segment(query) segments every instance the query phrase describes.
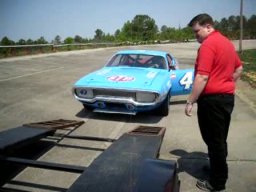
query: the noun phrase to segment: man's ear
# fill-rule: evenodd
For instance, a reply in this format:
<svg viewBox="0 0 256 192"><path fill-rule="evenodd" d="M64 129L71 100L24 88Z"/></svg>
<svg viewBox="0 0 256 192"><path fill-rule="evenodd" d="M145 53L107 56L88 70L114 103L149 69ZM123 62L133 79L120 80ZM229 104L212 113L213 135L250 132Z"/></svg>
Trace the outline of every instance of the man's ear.
<svg viewBox="0 0 256 192"><path fill-rule="evenodd" d="M206 24L205 27L206 27L208 32L211 32L213 28L212 25L208 24Z"/></svg>

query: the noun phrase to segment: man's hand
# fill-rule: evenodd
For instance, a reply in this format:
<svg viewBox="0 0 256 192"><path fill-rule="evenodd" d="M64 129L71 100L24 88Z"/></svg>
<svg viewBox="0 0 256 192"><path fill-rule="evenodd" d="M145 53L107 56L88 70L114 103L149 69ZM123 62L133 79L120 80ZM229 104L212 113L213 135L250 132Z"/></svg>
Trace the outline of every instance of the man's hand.
<svg viewBox="0 0 256 192"><path fill-rule="evenodd" d="M206 75L197 74L194 81L192 91L189 97L188 98L187 103L185 109L185 114L188 116L192 116L192 113L193 103L195 103L201 94L206 85L208 80L208 76Z"/></svg>
<svg viewBox="0 0 256 192"><path fill-rule="evenodd" d="M189 102L186 104L185 110L185 114L188 116L192 116L192 112L193 104Z"/></svg>

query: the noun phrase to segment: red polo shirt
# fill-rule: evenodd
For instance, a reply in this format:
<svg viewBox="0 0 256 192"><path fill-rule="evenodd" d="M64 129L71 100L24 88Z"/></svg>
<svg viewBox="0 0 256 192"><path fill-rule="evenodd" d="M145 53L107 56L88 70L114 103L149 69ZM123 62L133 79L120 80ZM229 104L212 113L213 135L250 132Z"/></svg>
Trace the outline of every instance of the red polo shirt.
<svg viewBox="0 0 256 192"><path fill-rule="evenodd" d="M233 74L237 67L241 66L241 62L236 52L233 44L224 36L218 31L214 31L205 39L199 48L195 66L195 74L208 75L208 81L205 88L202 93L203 95L208 94L219 94L223 93L230 94L234 94L235 87L235 83L233 78Z"/></svg>

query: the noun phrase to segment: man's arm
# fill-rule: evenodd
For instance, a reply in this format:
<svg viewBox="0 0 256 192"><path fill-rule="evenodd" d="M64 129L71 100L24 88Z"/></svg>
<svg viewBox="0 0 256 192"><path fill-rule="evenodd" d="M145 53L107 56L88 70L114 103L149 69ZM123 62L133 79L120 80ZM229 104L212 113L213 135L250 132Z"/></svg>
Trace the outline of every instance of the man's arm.
<svg viewBox="0 0 256 192"><path fill-rule="evenodd" d="M193 103L195 103L204 89L206 85L208 80L208 76L207 75L203 75L197 74L194 81L192 92L188 98L187 103L185 110L185 114L188 116L190 116L192 115L191 111L192 112Z"/></svg>
<svg viewBox="0 0 256 192"><path fill-rule="evenodd" d="M233 74L233 78L235 82L239 79L242 73L243 69L243 67L241 66L237 68L236 68L235 72Z"/></svg>

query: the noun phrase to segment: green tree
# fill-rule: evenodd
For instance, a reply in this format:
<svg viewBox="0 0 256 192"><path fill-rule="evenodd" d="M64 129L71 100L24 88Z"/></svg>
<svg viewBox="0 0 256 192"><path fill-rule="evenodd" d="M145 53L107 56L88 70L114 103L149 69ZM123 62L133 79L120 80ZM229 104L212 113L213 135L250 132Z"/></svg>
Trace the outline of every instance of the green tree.
<svg viewBox="0 0 256 192"><path fill-rule="evenodd" d="M155 23L154 19L151 18L147 15L136 15L132 21L128 21L124 24L120 33L118 36L118 39L129 41L144 41L153 40L155 39L157 35L158 29L157 25Z"/></svg>
<svg viewBox="0 0 256 192"><path fill-rule="evenodd" d="M128 22L125 22L123 26L120 34L119 35L119 39L122 41L131 41L133 40L132 25L130 21L126 21Z"/></svg>
<svg viewBox="0 0 256 192"><path fill-rule="evenodd" d="M152 40L155 39L156 35L158 31L158 28L156 24L155 23L154 19L153 19L147 15L136 15L132 21L131 24L132 34L135 40L144 41Z"/></svg>
<svg viewBox="0 0 256 192"><path fill-rule="evenodd" d="M216 20L215 25L216 29L220 30L221 31L225 34L227 35L229 30L229 23L227 19L226 18L222 18L220 22L217 22Z"/></svg>
<svg viewBox="0 0 256 192"><path fill-rule="evenodd" d="M104 32L100 29L97 29L95 32L94 40L99 41L101 41L102 40L104 36Z"/></svg>
<svg viewBox="0 0 256 192"><path fill-rule="evenodd" d="M161 29L162 31L160 35L160 39L163 40L170 40L175 41L176 39L177 32L176 32L175 28L167 27L162 27Z"/></svg>
<svg viewBox="0 0 256 192"><path fill-rule="evenodd" d="M75 40L71 37L67 37L64 41L65 44L72 44L74 41Z"/></svg>
<svg viewBox="0 0 256 192"><path fill-rule="evenodd" d="M14 45L15 43L15 42L11 40L7 37L5 37L7 36L3 37L1 41L1 45L7 45L5 46L10 45Z"/></svg>
<svg viewBox="0 0 256 192"><path fill-rule="evenodd" d="M164 24L161 28L161 32L163 33L167 31L168 29L169 28L165 25Z"/></svg>
<svg viewBox="0 0 256 192"><path fill-rule="evenodd" d="M21 38L18 42L18 45L26 45L26 40L22 39Z"/></svg>
<svg viewBox="0 0 256 192"><path fill-rule="evenodd" d="M239 39L240 35L240 16L236 16L232 15L227 19L228 18L222 18L220 22L216 21L215 22L215 28L220 31L231 39ZM249 22L245 16L243 16L243 24L244 28L243 33L244 33L244 37L247 38L250 36L249 30L251 29L251 26L248 24Z"/></svg>
<svg viewBox="0 0 256 192"><path fill-rule="evenodd" d="M247 29L249 38L254 39L256 38L256 15L252 15L248 20L246 28Z"/></svg>
<svg viewBox="0 0 256 192"><path fill-rule="evenodd" d="M192 27L186 27L182 29L183 33L183 39L187 41L187 40L192 39L194 39L194 34L191 28Z"/></svg>
<svg viewBox="0 0 256 192"><path fill-rule="evenodd" d="M104 41L109 42L113 42L115 39L116 38L112 35L108 33L108 34L104 36Z"/></svg>
<svg viewBox="0 0 256 192"><path fill-rule="evenodd" d="M54 39L54 44L61 44L61 38L58 34Z"/></svg>
<svg viewBox="0 0 256 192"><path fill-rule="evenodd" d="M28 39L26 42L26 44L30 45L34 44L34 41L32 39Z"/></svg>
<svg viewBox="0 0 256 192"><path fill-rule="evenodd" d="M77 43L82 43L83 42L83 38L81 36L77 35L74 37L74 42Z"/></svg>
<svg viewBox="0 0 256 192"><path fill-rule="evenodd" d="M35 41L36 44L47 44L48 43L44 38L42 35L38 40Z"/></svg>
<svg viewBox="0 0 256 192"><path fill-rule="evenodd" d="M87 38L83 38L82 41L82 43L87 43L91 40Z"/></svg>
<svg viewBox="0 0 256 192"><path fill-rule="evenodd" d="M120 29L117 29L115 32L114 36L117 37L119 36L121 32Z"/></svg>

